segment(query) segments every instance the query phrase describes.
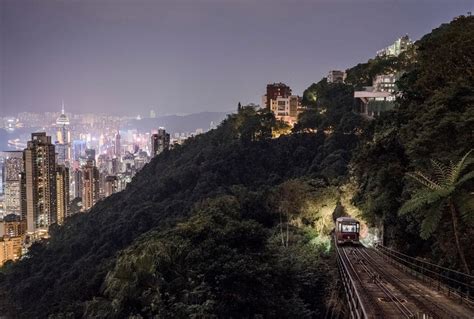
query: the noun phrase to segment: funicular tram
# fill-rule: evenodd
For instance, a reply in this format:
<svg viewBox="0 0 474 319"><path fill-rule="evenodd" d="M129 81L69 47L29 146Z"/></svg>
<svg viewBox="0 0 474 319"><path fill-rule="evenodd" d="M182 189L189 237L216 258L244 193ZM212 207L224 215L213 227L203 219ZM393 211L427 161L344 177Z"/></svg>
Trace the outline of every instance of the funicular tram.
<svg viewBox="0 0 474 319"><path fill-rule="evenodd" d="M336 241L338 245L343 244L349 243L354 244L359 244L359 240L360 224L356 219L349 217L340 217L336 219L335 230Z"/></svg>

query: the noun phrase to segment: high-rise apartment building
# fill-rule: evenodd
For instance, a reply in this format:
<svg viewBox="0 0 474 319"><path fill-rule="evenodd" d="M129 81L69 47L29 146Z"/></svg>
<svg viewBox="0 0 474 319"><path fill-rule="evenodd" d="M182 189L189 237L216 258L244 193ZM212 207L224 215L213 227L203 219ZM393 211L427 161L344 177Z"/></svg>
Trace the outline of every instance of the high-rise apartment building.
<svg viewBox="0 0 474 319"><path fill-rule="evenodd" d="M26 230L26 220L22 220L20 216L15 214L9 214L5 216L4 216L3 220L0 221L0 237L8 236L9 237L15 237L22 236L25 234Z"/></svg>
<svg viewBox="0 0 474 319"><path fill-rule="evenodd" d="M2 266L6 261L11 260L16 260L21 258L23 237L22 236L12 237L5 236L0 239L0 266Z"/></svg>
<svg viewBox="0 0 474 319"><path fill-rule="evenodd" d="M151 139L151 148L152 152L151 156L153 157L159 154L165 150L168 150L170 146L170 134L166 133L165 129L161 128L160 128L156 134L152 134Z"/></svg>
<svg viewBox="0 0 474 319"><path fill-rule="evenodd" d="M19 151L9 151L3 152L4 164L4 184L5 206L5 210L7 214L13 213L19 215L21 212L21 173L23 170L23 152Z"/></svg>
<svg viewBox="0 0 474 319"><path fill-rule="evenodd" d="M281 120L293 126L297 122L298 114L302 113L301 97L291 94L292 91L290 87L283 83L274 83L272 84L268 84L266 90L266 94L262 98L262 104L267 108L273 112L277 120Z"/></svg>
<svg viewBox="0 0 474 319"><path fill-rule="evenodd" d="M293 126L296 123L298 115L301 111L301 98L298 96L292 95L287 97L282 97L280 96L275 99L271 99L270 110L274 113L276 120L281 120Z"/></svg>
<svg viewBox="0 0 474 319"><path fill-rule="evenodd" d="M70 202L69 185L69 170L66 166L62 165L57 165L56 174L56 187L57 209L57 224L63 224L66 217L69 217L69 206Z"/></svg>
<svg viewBox="0 0 474 319"><path fill-rule="evenodd" d="M287 98L291 95L292 91L290 87L283 83L275 83L271 84L268 84L266 89L266 93L263 97L262 102L263 106L267 108L270 108L272 103L271 101L277 99L278 97Z"/></svg>
<svg viewBox="0 0 474 319"><path fill-rule="evenodd" d="M86 142L81 140L74 140L72 144L72 157L74 161L79 161L81 157L85 157L85 152L87 148L86 146Z"/></svg>
<svg viewBox="0 0 474 319"><path fill-rule="evenodd" d="M27 219L27 229L29 233L35 233L38 231L44 232L52 224L56 222L57 212L56 189L56 167L55 148L51 141L51 137L46 135L46 133L32 133L31 141L28 141L27 147L24 151L24 179L23 179L25 191L25 207L22 207L22 213Z"/></svg>
<svg viewBox="0 0 474 319"><path fill-rule="evenodd" d="M99 171L92 160L88 160L86 165L83 168L83 193L82 200L83 210L89 210L99 199L99 190L100 192L99 183Z"/></svg>
<svg viewBox="0 0 474 319"><path fill-rule="evenodd" d="M118 188L118 180L117 176L114 176L110 175L105 177L105 196L107 197L117 192Z"/></svg>
<svg viewBox="0 0 474 319"><path fill-rule="evenodd" d="M83 173L82 169L75 169L72 174L72 180L73 178L72 187L73 196L74 198L81 197L82 199L83 193Z"/></svg>

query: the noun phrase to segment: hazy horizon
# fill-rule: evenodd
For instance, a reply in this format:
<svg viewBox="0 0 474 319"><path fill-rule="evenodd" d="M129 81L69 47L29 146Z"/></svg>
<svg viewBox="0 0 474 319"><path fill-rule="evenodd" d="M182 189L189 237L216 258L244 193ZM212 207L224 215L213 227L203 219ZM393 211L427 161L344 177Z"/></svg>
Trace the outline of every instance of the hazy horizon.
<svg viewBox="0 0 474 319"><path fill-rule="evenodd" d="M456 16L472 11L474 5L469 1L265 1L218 1L214 0L144 1L27 1L1 0L0 5L0 116L12 115L24 111L43 112L60 110L61 100L66 100L66 110L75 113L90 113L97 112L118 115L148 114L152 108L159 114L185 114L207 111L224 112L234 108L238 102L259 104L267 83L283 81L290 86L295 94L301 94L306 87L325 76L330 69L345 69L373 57L376 51L390 44L401 35L408 34L415 40Z"/></svg>

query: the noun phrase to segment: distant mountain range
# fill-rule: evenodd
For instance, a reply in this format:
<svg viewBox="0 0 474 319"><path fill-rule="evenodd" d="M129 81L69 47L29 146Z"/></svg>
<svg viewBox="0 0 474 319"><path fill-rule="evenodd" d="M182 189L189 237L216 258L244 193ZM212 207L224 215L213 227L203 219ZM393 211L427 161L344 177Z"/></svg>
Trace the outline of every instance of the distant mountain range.
<svg viewBox="0 0 474 319"><path fill-rule="evenodd" d="M209 130L212 121L216 126L226 118L227 114L231 113L232 111L226 112L202 112L185 115L173 115L161 116L154 118L146 118L138 120L136 119L128 121L123 129L137 129L142 132L146 132L163 126L171 134L179 132L193 132L198 129L202 129L205 131Z"/></svg>

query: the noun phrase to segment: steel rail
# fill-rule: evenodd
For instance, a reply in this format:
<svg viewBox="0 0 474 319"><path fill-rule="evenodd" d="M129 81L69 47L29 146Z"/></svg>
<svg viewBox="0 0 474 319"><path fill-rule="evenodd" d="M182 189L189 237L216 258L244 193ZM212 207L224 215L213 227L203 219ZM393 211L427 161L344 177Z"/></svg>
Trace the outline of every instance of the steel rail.
<svg viewBox="0 0 474 319"><path fill-rule="evenodd" d="M354 253L358 255L360 262L361 260L360 264L364 270L370 277L374 278L374 282L380 289L393 303L403 316L407 318L414 318L415 314L403 303L401 299L400 299L391 291L384 284L378 277L378 271L374 269L370 270L368 266L363 261L370 263L366 257L362 255L360 251L364 251L364 248L360 248L358 249L352 249L351 252L356 252Z"/></svg>
<svg viewBox="0 0 474 319"><path fill-rule="evenodd" d="M357 281L361 282L360 278L355 270L348 260L344 260L341 252L342 248L339 248L335 240L335 248L340 272L346 296L348 300L352 318L362 319L369 318L369 312L366 308L364 304L360 294L355 284L356 281L354 280L353 275L357 277ZM362 286L362 290L366 289Z"/></svg>
<svg viewBox="0 0 474 319"><path fill-rule="evenodd" d="M380 244L377 244L376 248L377 247L382 247L382 248L391 252L395 254L400 255L406 258L414 260L418 262L426 264L434 267L437 268L461 275L471 279L472 280L474 280L474 275L470 275L463 272L458 271L454 270L428 262L429 261L420 260L414 257L397 251Z"/></svg>
<svg viewBox="0 0 474 319"><path fill-rule="evenodd" d="M394 278L396 280L392 284L397 287L401 291L408 295L406 296L412 298L414 303L419 306L419 307L428 311L430 316L434 318L438 318L443 319L448 317L444 316L440 316L438 312L441 312L448 316L452 318L458 318L443 307L442 307L425 296L425 292L416 284L412 282L412 286L418 291L418 296L425 301L421 301L417 298L414 298L411 294L409 289L404 287L399 283L403 281L401 278L392 273L388 273L380 262L376 261L374 257L370 255L367 251L363 252L379 267L380 271L386 276Z"/></svg>
<svg viewBox="0 0 474 319"><path fill-rule="evenodd" d="M452 293L458 295L460 299L467 303L470 307L474 307L474 301L471 297L470 292L474 290L474 287L468 283L468 278L473 278L470 282L474 282L474 277L466 274L443 267L432 264L428 262L422 261L390 249L381 245L377 245L383 248L381 249L377 248L376 251L384 256L391 258L396 266L403 269L403 266L412 270L412 271L432 280L438 283L438 291L441 284L446 286L447 291L448 289L448 295ZM437 272L416 264L416 263L406 260L396 254L411 258L413 261L426 264L436 266L440 269L443 269L466 277L466 282L462 282L453 278L449 277ZM465 288L464 293L460 288L461 286ZM454 284L458 285L457 290ZM445 279L443 281L439 278ZM417 270L421 268L421 271Z"/></svg>

